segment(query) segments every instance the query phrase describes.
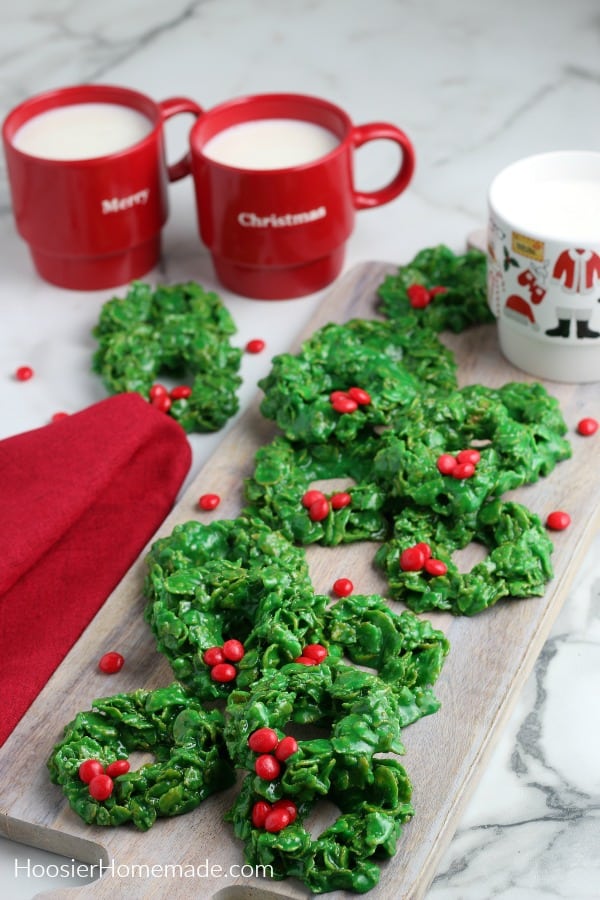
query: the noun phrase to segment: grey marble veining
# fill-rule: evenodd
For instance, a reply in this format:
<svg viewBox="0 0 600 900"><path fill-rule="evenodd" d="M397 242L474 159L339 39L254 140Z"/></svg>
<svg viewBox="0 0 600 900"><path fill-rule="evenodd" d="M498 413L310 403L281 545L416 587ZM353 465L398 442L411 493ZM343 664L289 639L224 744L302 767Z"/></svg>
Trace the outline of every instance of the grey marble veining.
<svg viewBox="0 0 600 900"><path fill-rule="evenodd" d="M597 0L506 0L502 3L470 0L181 0L24 0L0 9L0 111L3 115L24 97L50 88L89 81L128 85L157 99L184 94L207 107L243 93L286 90L323 95L344 107L356 123L383 120L400 125L414 142L418 161L415 178L406 194L390 205L358 214L344 269L370 258L405 263L419 248L441 242L461 251L467 235L485 223L487 188L496 171L517 158L550 149L600 149L600 6ZM600 896L600 726L597 700L600 677L600 538L596 540L491 756L426 896L430 900L591 900ZM107 292L82 295L45 285L33 272L27 249L15 232L3 158L0 168L0 438L44 424L56 409L79 410L105 395L88 366L94 344L90 332ZM322 295L281 303L251 302L227 293L224 297L238 324L240 344L251 337L266 337L271 355L244 360L242 403L247 404L272 355L286 349L310 318ZM191 185L187 179L170 187L171 214L164 232L164 260L148 280L196 280L219 291L208 255L199 240ZM395 149L382 145L364 148L356 156L356 179L363 188L382 184L395 164ZM30 897L45 885L13 881L14 846L0 839L0 883L10 900ZM175 159L185 150L190 120L184 117L167 125L168 158ZM221 436L193 436L194 473L217 446ZM33 363L40 376L24 387L10 377L17 364ZM599 407L584 412L600 418Z"/></svg>

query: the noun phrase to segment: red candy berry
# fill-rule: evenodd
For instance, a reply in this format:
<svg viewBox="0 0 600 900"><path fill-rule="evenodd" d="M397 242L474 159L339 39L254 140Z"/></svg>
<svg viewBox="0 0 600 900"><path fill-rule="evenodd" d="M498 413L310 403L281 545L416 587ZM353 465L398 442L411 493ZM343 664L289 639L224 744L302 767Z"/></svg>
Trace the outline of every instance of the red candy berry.
<svg viewBox="0 0 600 900"><path fill-rule="evenodd" d="M239 662L243 657L245 652L243 644L238 640L234 639L230 639L224 642L222 649L225 659L231 662Z"/></svg>
<svg viewBox="0 0 600 900"><path fill-rule="evenodd" d="M334 510L338 510L347 506L350 505L352 499L350 494L346 492L339 492L331 495L330 502L331 506Z"/></svg>
<svg viewBox="0 0 600 900"><path fill-rule="evenodd" d="M350 595L354 590L354 586L351 580L347 578L339 578L334 582L333 587L333 591L336 596L341 597L346 597Z"/></svg>
<svg viewBox="0 0 600 900"><path fill-rule="evenodd" d="M53 423L58 421L69 416L69 413L68 413L64 411L58 411L52 415L50 421Z"/></svg>
<svg viewBox="0 0 600 900"><path fill-rule="evenodd" d="M431 548L429 544L425 542L420 542L414 546L423 552L424 558L426 561L431 557L432 553Z"/></svg>
<svg viewBox="0 0 600 900"><path fill-rule="evenodd" d="M130 770L130 762L126 759L121 759L113 762L106 767L106 774L112 778L114 778L126 773Z"/></svg>
<svg viewBox="0 0 600 900"><path fill-rule="evenodd" d="M315 522L321 521L327 517L330 509L328 500L324 497L315 501L311 504L308 510L309 518Z"/></svg>
<svg viewBox="0 0 600 900"><path fill-rule="evenodd" d="M266 753L257 757L254 768L257 775L264 780L271 781L277 778L281 771L281 766L278 760L271 753Z"/></svg>
<svg viewBox="0 0 600 900"><path fill-rule="evenodd" d="M275 833L280 831L290 824L291 820L289 812L284 808L278 808L276 809L271 809L265 818L264 827L267 832Z"/></svg>
<svg viewBox="0 0 600 900"><path fill-rule="evenodd" d="M212 680L221 683L227 683L233 681L235 678L237 673L235 667L229 663L224 662L222 663L218 663L212 666L210 673Z"/></svg>
<svg viewBox="0 0 600 900"><path fill-rule="evenodd" d="M99 661L98 665L100 670L106 674L116 674L123 666L125 661L123 656L119 652L112 651L103 655Z"/></svg>
<svg viewBox="0 0 600 900"><path fill-rule="evenodd" d="M199 499L198 502L198 507L204 511L211 511L215 509L220 504L221 500L220 496L216 494L212 493L203 494Z"/></svg>
<svg viewBox="0 0 600 900"><path fill-rule="evenodd" d="M290 823L294 821L297 817L297 809L296 805L292 799L283 798L276 801L272 804L272 810L283 809L289 814L290 818Z"/></svg>
<svg viewBox="0 0 600 900"><path fill-rule="evenodd" d="M363 389L359 387L352 387L348 390L347 395L359 405L369 405L371 402L371 398L368 392Z"/></svg>
<svg viewBox="0 0 600 900"><path fill-rule="evenodd" d="M585 436L591 436L598 430L599 424L597 420L591 417L587 417L580 420L577 426L577 430L580 435Z"/></svg>
<svg viewBox="0 0 600 900"><path fill-rule="evenodd" d="M430 299L438 295L446 293L448 290L448 288L444 286L435 286L429 289L429 293Z"/></svg>
<svg viewBox="0 0 600 900"><path fill-rule="evenodd" d="M274 751L275 758L282 762L288 759L290 756L298 751L298 744L295 738L291 736L286 736L279 741Z"/></svg>
<svg viewBox="0 0 600 900"><path fill-rule="evenodd" d="M81 763L78 769L78 774L81 781L89 784L94 777L104 773L104 768L98 759L88 759Z"/></svg>
<svg viewBox="0 0 600 900"><path fill-rule="evenodd" d="M187 385L179 385L170 390L170 396L172 400L186 399L190 397L192 393L192 388Z"/></svg>
<svg viewBox="0 0 600 900"><path fill-rule="evenodd" d="M149 388L148 395L150 400L153 401L163 397L167 396L169 392L165 386L159 383L156 383Z"/></svg>
<svg viewBox="0 0 600 900"><path fill-rule="evenodd" d="M320 644L315 643L306 646L303 650L303 656L314 660L318 663L322 662L329 655L327 648Z"/></svg>
<svg viewBox="0 0 600 900"><path fill-rule="evenodd" d="M21 366L16 369L15 378L19 381L25 381L29 380L33 377L34 373L33 369L29 366Z"/></svg>
<svg viewBox="0 0 600 900"><path fill-rule="evenodd" d="M172 405L171 397L167 394L161 394L151 399L151 404L157 409L162 412L167 413L170 409Z"/></svg>
<svg viewBox="0 0 600 900"><path fill-rule="evenodd" d="M441 454L437 460L437 467L439 472L444 475L452 474L458 464L456 458L450 454Z"/></svg>
<svg viewBox="0 0 600 900"><path fill-rule="evenodd" d="M404 549L400 555L400 566L403 571L420 571L424 566L426 559L423 549L417 545Z"/></svg>
<svg viewBox="0 0 600 900"><path fill-rule="evenodd" d="M256 752L264 754L269 753L275 749L279 742L277 734L273 729L266 727L262 727L253 732L249 737L247 742L250 749Z"/></svg>
<svg viewBox="0 0 600 900"><path fill-rule="evenodd" d="M475 473L475 465L470 462L463 462L459 464L458 462L450 474L455 478L460 480L472 477Z"/></svg>
<svg viewBox="0 0 600 900"><path fill-rule="evenodd" d="M481 460L481 454L476 448L469 448L460 451L456 456L456 459L459 464L469 463L475 466Z"/></svg>
<svg viewBox="0 0 600 900"><path fill-rule="evenodd" d="M428 558L424 564L424 568L427 573L433 576L441 576L447 574L447 565L441 560L434 558Z"/></svg>
<svg viewBox="0 0 600 900"><path fill-rule="evenodd" d="M295 658L294 662L302 665L309 666L317 665L317 661L313 658L305 655L300 656Z"/></svg>
<svg viewBox="0 0 600 900"><path fill-rule="evenodd" d="M430 293L424 285L418 284L411 284L406 290L407 295L411 306L414 308L425 308L430 302L431 298Z"/></svg>
<svg viewBox="0 0 600 900"><path fill-rule="evenodd" d="M571 523L571 517L566 511L558 510L550 513L546 520L546 525L549 529L558 531L566 529Z"/></svg>
<svg viewBox="0 0 600 900"><path fill-rule="evenodd" d="M272 810L270 804L265 801L261 800L254 803L251 812L251 820L254 827L259 828L263 828L267 814Z"/></svg>
<svg viewBox="0 0 600 900"><path fill-rule="evenodd" d="M106 774L97 774L89 783L89 792L92 798L99 801L103 801L107 799L111 796L114 787L114 783L111 777Z"/></svg>
<svg viewBox="0 0 600 900"><path fill-rule="evenodd" d="M302 505L307 508L311 507L314 502L326 500L325 496L320 490L313 489L305 492L302 498Z"/></svg>
<svg viewBox="0 0 600 900"><path fill-rule="evenodd" d="M212 666L225 662L225 657L221 647L214 646L204 651L203 656L203 660L207 665Z"/></svg>
<svg viewBox="0 0 600 900"><path fill-rule="evenodd" d="M261 339L250 339L246 344L246 348L245 348L248 353L256 354L262 352L266 346L266 342Z"/></svg>
<svg viewBox="0 0 600 900"><path fill-rule="evenodd" d="M335 397L331 402L333 409L341 414L349 414L355 412L358 408L358 403L347 394L341 393L340 395Z"/></svg>

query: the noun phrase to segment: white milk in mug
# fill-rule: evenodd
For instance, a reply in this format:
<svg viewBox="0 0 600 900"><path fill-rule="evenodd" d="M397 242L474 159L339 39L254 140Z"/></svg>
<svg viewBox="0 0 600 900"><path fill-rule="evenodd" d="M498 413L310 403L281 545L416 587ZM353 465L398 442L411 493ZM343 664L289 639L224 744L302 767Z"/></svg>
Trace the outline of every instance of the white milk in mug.
<svg viewBox="0 0 600 900"><path fill-rule="evenodd" d="M39 158L61 160L77 160L101 157L120 152L136 144L149 134L153 127L151 120L136 110L121 104L91 102L61 106L33 117L17 130L13 140L13 145L23 152Z"/></svg>
<svg viewBox="0 0 600 900"><path fill-rule="evenodd" d="M239 169L268 170L285 168L303 165L321 158L329 153L339 144L339 140L333 132L319 125L307 121L295 119L278 118L248 121L225 129L210 139L203 148L203 154L211 160Z"/></svg>

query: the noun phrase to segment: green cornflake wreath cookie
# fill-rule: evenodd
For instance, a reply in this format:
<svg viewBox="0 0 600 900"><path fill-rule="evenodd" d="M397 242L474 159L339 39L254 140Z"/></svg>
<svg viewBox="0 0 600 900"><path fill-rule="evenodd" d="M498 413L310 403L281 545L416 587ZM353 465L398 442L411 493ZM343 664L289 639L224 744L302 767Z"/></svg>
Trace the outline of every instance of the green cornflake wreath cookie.
<svg viewBox="0 0 600 900"><path fill-rule="evenodd" d="M309 577L304 551L258 520L245 515L235 519L215 521L207 525L192 521L176 526L171 535L155 542L147 556L148 572L144 589L148 600L145 617L156 639L158 649L167 657L177 678L202 700L228 696L233 685L213 680L210 668L203 659L204 651L232 639L242 641L246 652L238 667L237 685L252 684L264 669L288 662L301 654L303 637L308 642L319 640L321 633L320 623L326 599L315 595Z"/></svg>
<svg viewBox="0 0 600 900"><path fill-rule="evenodd" d="M61 785L72 809L88 824L113 826L131 822L141 830L148 830L158 817L175 816L192 810L211 794L231 785L234 780L234 771L227 758L223 742L223 714L215 709L208 711L178 683L152 691L138 690L129 694L119 694L94 701L92 710L78 713L74 720L66 726L63 740L54 747L48 762L51 782ZM87 784L78 775L80 763L93 759L105 766L127 758L132 751L149 751L157 760L115 777L113 793L103 801L93 799Z"/></svg>
<svg viewBox="0 0 600 900"><path fill-rule="evenodd" d="M403 767L394 759L375 756L387 752L402 753L398 699L390 687L377 676L329 659L319 665L308 667L292 663L258 681L248 692L234 691L227 704L225 737L231 758L239 766L255 773L257 754L248 746L248 738L260 728L273 729L279 738L307 725L320 729L324 736L296 740L297 750L281 763L279 776L268 780L258 774L248 774L234 806L226 816L233 824L235 834L244 841L246 859L252 864L272 865L275 878L294 876L302 879L314 894L341 888L364 893L379 881L379 868L375 861L394 855L402 824L412 816L410 783ZM253 825L252 815L255 802L263 800L270 804L292 799L298 817L277 834ZM315 839L302 824L316 800L325 796L339 807L341 815Z"/></svg>
<svg viewBox="0 0 600 900"><path fill-rule="evenodd" d="M410 263L399 268L397 274L387 276L377 291L380 301L379 310L402 330L407 329L414 333L416 328L426 328L436 332L447 330L457 333L472 325L494 322L487 302L486 277L486 255L480 251L473 249L462 255L456 255L443 244L419 252ZM416 285L423 290L413 290Z"/></svg>
<svg viewBox="0 0 600 900"><path fill-rule="evenodd" d="M380 540L389 533L388 521L383 510L387 496L370 476L378 441L370 436L347 445L331 439L325 444L298 445L279 435L269 444L263 446L256 452L254 470L244 483L245 497L249 504L245 511L259 518L291 540L303 545L318 542L329 546L366 539ZM350 503L337 509L331 508L327 516L315 522L301 500L312 483L319 480L337 478L351 479L358 483L343 489L350 497Z"/></svg>
<svg viewBox="0 0 600 900"><path fill-rule="evenodd" d="M553 575L551 561L552 543L539 517L519 503L497 499L485 503L470 522L464 519L452 520L432 515L428 508L408 509L397 517L395 524L395 537L380 548L375 558L388 577L391 598L404 602L411 610L420 613L436 609L449 611L454 614L471 616L493 605L502 598L523 598L543 595L546 583ZM447 566L446 574L431 576L425 571L403 571L399 562L402 550L422 542L428 543L434 556ZM467 573L460 572L452 559L452 554L472 541L477 542L488 548L488 555Z"/></svg>
<svg viewBox="0 0 600 900"><path fill-rule="evenodd" d="M431 390L450 390L456 388L455 367L452 355L440 342L433 332L419 330L418 344L415 339L415 329L399 329L393 324L376 320L354 319L343 325L330 323L316 331L302 346L298 354L282 354L273 358L271 372L258 383L265 393L260 409L264 416L275 421L288 439L308 443L323 442L333 438L342 443L354 441L364 431L388 424L391 413L403 408L418 395ZM369 394L370 402L363 403L350 415L339 413L331 403L331 394L335 391L345 392L356 386Z"/></svg>
<svg viewBox="0 0 600 900"><path fill-rule="evenodd" d="M99 374L110 393L136 391L146 398L158 378L168 376L192 380L190 396L173 399L168 412L188 432L209 432L219 430L238 410L237 391L241 383L239 373L242 351L230 345L230 337L236 330L232 317L217 294L206 292L194 282L154 288L147 284L134 281L124 298L112 298L103 305L98 323L92 332L100 344L93 357L92 369Z"/></svg>

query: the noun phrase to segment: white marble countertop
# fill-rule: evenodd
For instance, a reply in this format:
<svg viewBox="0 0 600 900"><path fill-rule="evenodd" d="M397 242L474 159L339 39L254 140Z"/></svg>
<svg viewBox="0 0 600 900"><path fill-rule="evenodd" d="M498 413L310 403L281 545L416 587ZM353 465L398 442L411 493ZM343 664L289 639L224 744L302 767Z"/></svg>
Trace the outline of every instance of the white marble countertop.
<svg viewBox="0 0 600 900"><path fill-rule="evenodd" d="M469 233L485 224L487 184L500 168L523 155L555 149L598 149L600 142L600 11L597 0L550 3L545 0L505 0L501 4L469 0L288 0L103 0L23 0L0 13L0 115L29 95L54 87L84 82L126 84L158 99L185 94L207 107L240 94L285 90L324 96L345 108L356 124L383 119L402 126L414 143L419 165L407 194L387 206L359 213L347 251L345 270L366 259L406 263L419 248L442 242L460 252ZM600 897L599 751L600 737L597 703L600 662L600 541L596 540L467 808L427 893L428 900L541 900L548 897L581 900ZM74 412L102 398L106 392L90 370L91 334L101 304L114 292L76 293L43 284L33 272L27 248L15 232L3 161L0 178L0 439L46 423L55 411ZM253 337L265 338L270 352L244 359L242 405L247 405L273 354L286 349L320 302L321 295L277 303L253 301L220 292L236 319L240 346ZM164 234L163 262L146 280L171 282L193 279L220 291L197 233L191 181L185 180L170 187L171 212ZM0 839L0 885L3 897L26 898L57 884L56 878L15 876L15 858L47 864L50 855ZM382 144L357 153L357 182L367 190L381 184L394 161ZM218 445L221 435L193 436L194 474ZM181 155L189 122L181 121L166 127L170 159ZM16 382L13 372L25 363L37 373L29 383Z"/></svg>

